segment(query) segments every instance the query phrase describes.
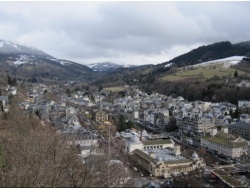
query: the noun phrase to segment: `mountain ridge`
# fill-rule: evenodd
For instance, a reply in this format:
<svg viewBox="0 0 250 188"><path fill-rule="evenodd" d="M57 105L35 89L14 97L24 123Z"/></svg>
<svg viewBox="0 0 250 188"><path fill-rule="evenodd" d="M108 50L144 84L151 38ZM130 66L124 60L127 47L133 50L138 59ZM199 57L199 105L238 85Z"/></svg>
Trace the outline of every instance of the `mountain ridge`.
<svg viewBox="0 0 250 188"><path fill-rule="evenodd" d="M58 59L38 49L31 47L29 47L2 40L0 40L0 72L5 73L11 74L14 76L23 78L27 80L28 79L35 77L43 79L60 79L64 80L73 79L89 79L93 71L88 67L82 64L74 62L68 60Z"/></svg>
<svg viewBox="0 0 250 188"><path fill-rule="evenodd" d="M178 56L168 61L158 65L159 66L166 65L170 63L172 63L179 67L183 66L192 65L208 61L216 60L217 59L221 59L233 56L245 56L250 53L250 41L236 43L234 44L228 41L223 41L221 42L217 42L212 44L206 45L201 46L188 52Z"/></svg>
<svg viewBox="0 0 250 188"><path fill-rule="evenodd" d="M117 69L123 67L123 68L136 67L140 65L134 65L126 64L126 65L114 63L108 62L97 62L99 63L94 63L86 65L87 66L91 68L92 70L102 72L108 72L113 71Z"/></svg>
<svg viewBox="0 0 250 188"><path fill-rule="evenodd" d="M20 55L37 55L43 57L52 58L52 56L40 50L33 47L29 47L24 45L20 45L12 42L10 41L5 41L1 39L0 40L0 54L4 54L9 55L13 54Z"/></svg>

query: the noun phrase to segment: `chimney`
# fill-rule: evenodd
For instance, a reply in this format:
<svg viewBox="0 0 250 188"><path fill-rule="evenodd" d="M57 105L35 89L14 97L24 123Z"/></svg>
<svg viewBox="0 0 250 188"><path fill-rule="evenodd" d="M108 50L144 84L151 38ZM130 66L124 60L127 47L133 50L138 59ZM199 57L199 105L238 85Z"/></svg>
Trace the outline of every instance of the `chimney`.
<svg viewBox="0 0 250 188"><path fill-rule="evenodd" d="M180 147L180 145L174 145L173 150L175 155L177 156L181 154Z"/></svg>

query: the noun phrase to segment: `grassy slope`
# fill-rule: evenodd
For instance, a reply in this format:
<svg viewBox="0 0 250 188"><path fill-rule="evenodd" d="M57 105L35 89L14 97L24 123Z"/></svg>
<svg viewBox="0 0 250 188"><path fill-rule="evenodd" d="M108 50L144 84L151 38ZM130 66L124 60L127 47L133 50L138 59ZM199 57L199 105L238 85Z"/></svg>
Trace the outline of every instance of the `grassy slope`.
<svg viewBox="0 0 250 188"><path fill-rule="evenodd" d="M177 72L173 74L164 76L159 78L160 80L165 81L177 81L187 79L199 79L204 80L217 76L221 78L224 76L229 76L229 74L232 78L234 76L235 68L227 68L223 67L223 64L218 64L214 67L213 65L202 66L198 66L193 69L195 70L184 70L183 68L179 68ZM243 75L247 73L239 70L237 70L239 76L242 75Z"/></svg>
<svg viewBox="0 0 250 188"><path fill-rule="evenodd" d="M108 87L104 88L104 90L111 91L117 91L115 92L119 91L122 91L126 88L123 86L117 86L115 87Z"/></svg>

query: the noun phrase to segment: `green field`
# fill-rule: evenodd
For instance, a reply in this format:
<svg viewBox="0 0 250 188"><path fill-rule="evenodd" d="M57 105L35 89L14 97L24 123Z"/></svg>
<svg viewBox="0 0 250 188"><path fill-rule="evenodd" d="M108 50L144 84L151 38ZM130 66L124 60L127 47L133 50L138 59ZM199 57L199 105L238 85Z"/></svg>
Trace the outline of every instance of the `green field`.
<svg viewBox="0 0 250 188"><path fill-rule="evenodd" d="M236 69L230 67L228 68L223 67L223 65L222 64L218 64L215 66L211 65L205 66L198 66L193 68L195 69L191 70L184 70L183 68L179 68L177 72L173 74L164 76L160 78L160 80L167 81L176 81L186 79L197 79L204 80L217 76L221 78L224 76L229 76L233 78L234 74L234 73ZM242 75L246 74L245 72L238 70L237 71L239 76Z"/></svg>
<svg viewBox="0 0 250 188"><path fill-rule="evenodd" d="M118 86L114 87L107 87L103 89L109 91L114 91L119 92L117 91L122 91L126 88L123 86Z"/></svg>

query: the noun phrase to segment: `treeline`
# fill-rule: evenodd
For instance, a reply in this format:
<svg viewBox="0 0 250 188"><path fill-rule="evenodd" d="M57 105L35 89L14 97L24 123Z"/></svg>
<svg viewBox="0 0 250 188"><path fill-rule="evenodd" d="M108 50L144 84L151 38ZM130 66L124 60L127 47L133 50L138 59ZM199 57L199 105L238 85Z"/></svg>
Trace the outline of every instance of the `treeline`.
<svg viewBox="0 0 250 188"><path fill-rule="evenodd" d="M240 56L244 56L250 53L250 47L249 42L234 44L229 43L231 42L226 41L224 42L220 42L205 46L205 45L177 57L176 57L168 62L162 64L175 63L175 65L179 67L189 65L193 65L199 63L228 57L237 55Z"/></svg>
<svg viewBox="0 0 250 188"><path fill-rule="evenodd" d="M235 68L242 71L249 73L250 73L250 58L244 58L241 62L235 65L234 64L234 68Z"/></svg>

